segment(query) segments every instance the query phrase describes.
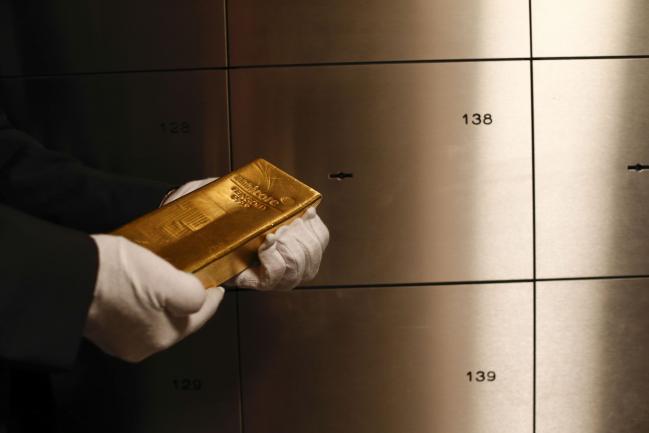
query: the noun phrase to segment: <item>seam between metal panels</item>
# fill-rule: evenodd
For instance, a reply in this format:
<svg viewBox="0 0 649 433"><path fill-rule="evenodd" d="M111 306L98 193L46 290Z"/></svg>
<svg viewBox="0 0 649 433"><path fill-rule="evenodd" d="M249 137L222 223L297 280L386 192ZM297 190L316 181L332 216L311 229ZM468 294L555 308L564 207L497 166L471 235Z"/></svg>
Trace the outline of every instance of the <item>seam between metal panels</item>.
<svg viewBox="0 0 649 433"><path fill-rule="evenodd" d="M421 287L433 287L446 286L469 285L482 285L532 283L580 281L607 280L649 279L649 275L618 275L614 276L592 276L566 277L527 279L495 280L478 280L456 281L430 282L409 282L401 283L397 282L387 283L352 284L324 285L303 286L293 289L296 291L321 290L354 289L406 288ZM236 292L254 292L254 290L231 287L226 290Z"/></svg>
<svg viewBox="0 0 649 433"><path fill-rule="evenodd" d="M232 119L232 96L231 87L230 56L229 19L229 8L228 0L224 0L224 27L225 37L226 69L226 93L227 115L228 137L229 172L233 170L233 142ZM241 433L245 431L243 384L243 369L241 339L241 322L240 291L234 292L236 307L236 333L239 388L239 428Z"/></svg>
<svg viewBox="0 0 649 433"><path fill-rule="evenodd" d="M281 64L261 64L237 65L204 67L147 69L103 71L54 73L44 74L14 74L0 75L0 79L22 79L68 77L83 76L110 75L149 73L168 73L202 71L216 71L246 69L306 67L347 66L378 65L419 64L424 64L482 62L532 61L564 61L595 60L614 60L649 59L649 55L604 55L602 56L556 56L534 57L488 58L429 59L419 60L390 60L370 61L324 62Z"/></svg>
<svg viewBox="0 0 649 433"><path fill-rule="evenodd" d="M534 80L534 63L533 40L533 29L532 0L529 0L529 39L530 61L530 85L531 125L532 193L532 216L533 238L533 272L532 315L532 334L533 338L532 357L532 432L536 433L537 397L537 281L537 250L536 227L536 185L535 156L535 115Z"/></svg>

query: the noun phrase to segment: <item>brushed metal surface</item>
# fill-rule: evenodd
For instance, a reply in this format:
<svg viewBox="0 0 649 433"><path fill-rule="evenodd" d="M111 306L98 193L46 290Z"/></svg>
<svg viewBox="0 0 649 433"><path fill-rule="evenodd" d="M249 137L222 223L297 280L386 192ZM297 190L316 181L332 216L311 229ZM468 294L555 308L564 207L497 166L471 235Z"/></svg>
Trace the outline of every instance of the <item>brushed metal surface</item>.
<svg viewBox="0 0 649 433"><path fill-rule="evenodd" d="M360 433L393 432L425 433L512 432L532 432L532 284L493 285L304 290L287 293L242 293L240 299L241 353L244 427L247 433ZM496 381L469 382L468 371L495 371Z"/></svg>
<svg viewBox="0 0 649 433"><path fill-rule="evenodd" d="M225 71L193 71L172 73L143 73L0 80L0 89L5 107L16 126L33 134L48 147L75 155L89 165L110 171L170 182L175 184L198 178L221 175L227 171L229 164Z"/></svg>
<svg viewBox="0 0 649 433"><path fill-rule="evenodd" d="M238 0L230 2L228 9L231 53L230 58L233 65L246 65L327 62L403 60L466 58L529 57L529 7L527 2L514 0L402 0L398 2L388 0L360 1L338 0Z"/></svg>
<svg viewBox="0 0 649 433"><path fill-rule="evenodd" d="M649 412L646 407L649 394L649 373L647 367L649 356L649 315L649 280L644 279L546 282L537 285L537 433L585 432L594 433L640 433L649 431Z"/></svg>
<svg viewBox="0 0 649 433"><path fill-rule="evenodd" d="M534 56L595 56L644 55L649 54L649 28L647 24L649 12L646 2L635 0L572 0L567 2L560 0L540 0L532 2Z"/></svg>
<svg viewBox="0 0 649 433"><path fill-rule="evenodd" d="M239 166L257 157L263 157L321 192L324 199L318 210L333 234L318 277L311 283L328 285L485 280L532 278L532 213L530 103L529 62L484 62L472 63L346 66L342 67L275 68L233 70L231 75L233 147L234 166ZM463 113L492 113L492 125L465 125ZM341 172L354 175L342 180L328 178Z"/></svg>
<svg viewBox="0 0 649 433"><path fill-rule="evenodd" d="M225 67L225 22L223 1L198 0L187 2L170 0L160 1L151 0L132 2L127 1L95 2L56 0L41 1L7 0L0 3L0 74L4 75L94 72L209 67Z"/></svg>
<svg viewBox="0 0 649 433"><path fill-rule="evenodd" d="M159 353L139 364L129 364L103 354L93 347L85 346L75 370L55 376L53 381L58 410L57 417L61 425L59 430L69 432L78 431L98 433L173 433L182 432L205 433L241 433L237 330L236 293L228 293L214 316L205 327L167 351Z"/></svg>
<svg viewBox="0 0 649 433"><path fill-rule="evenodd" d="M649 132L649 81L647 71L649 59L625 60L535 61L536 174L537 238L537 266L539 278L559 277L645 275L649 270L649 208L646 204L649 199L649 171L628 170L629 165L649 164L649 147L646 142Z"/></svg>

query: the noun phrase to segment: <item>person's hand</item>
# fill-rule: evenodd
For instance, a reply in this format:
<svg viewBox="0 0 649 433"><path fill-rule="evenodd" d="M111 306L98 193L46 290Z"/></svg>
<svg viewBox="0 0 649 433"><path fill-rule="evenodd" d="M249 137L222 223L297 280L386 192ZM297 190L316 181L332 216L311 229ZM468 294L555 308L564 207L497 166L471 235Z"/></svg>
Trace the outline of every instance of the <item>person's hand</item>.
<svg viewBox="0 0 649 433"><path fill-rule="evenodd" d="M163 199L160 206L166 205L167 204L208 184L219 178L217 177L211 177L209 178L201 179L188 182L182 185L178 188L168 193Z"/></svg>
<svg viewBox="0 0 649 433"><path fill-rule="evenodd" d="M268 235L258 250L260 266L247 269L234 278L234 284L239 287L261 290L289 290L301 284L314 278L318 272L323 253L329 241L329 231L317 214L315 208L309 208L302 217L296 219L288 225L280 227L276 232Z"/></svg>
<svg viewBox="0 0 649 433"><path fill-rule="evenodd" d="M224 289L220 287L204 289L200 281L193 275L179 270L163 259L146 249L122 237L109 235L92 235L99 251L99 270L93 299L89 309L84 335L105 352L129 362L138 362L151 355L169 347L203 326L216 311L224 295Z"/></svg>

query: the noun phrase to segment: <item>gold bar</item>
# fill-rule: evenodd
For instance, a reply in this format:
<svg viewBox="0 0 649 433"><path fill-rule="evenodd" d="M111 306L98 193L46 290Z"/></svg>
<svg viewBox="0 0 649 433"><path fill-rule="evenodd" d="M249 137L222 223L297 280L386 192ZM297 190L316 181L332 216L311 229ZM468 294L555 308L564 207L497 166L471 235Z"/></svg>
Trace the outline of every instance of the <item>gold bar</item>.
<svg viewBox="0 0 649 433"><path fill-rule="evenodd" d="M199 278L205 287L219 285L236 275L252 264L257 256L257 250L266 235L303 214L309 207L318 205L322 195L263 159L257 160L123 226L112 233L125 237L157 254L181 270L193 273Z"/></svg>

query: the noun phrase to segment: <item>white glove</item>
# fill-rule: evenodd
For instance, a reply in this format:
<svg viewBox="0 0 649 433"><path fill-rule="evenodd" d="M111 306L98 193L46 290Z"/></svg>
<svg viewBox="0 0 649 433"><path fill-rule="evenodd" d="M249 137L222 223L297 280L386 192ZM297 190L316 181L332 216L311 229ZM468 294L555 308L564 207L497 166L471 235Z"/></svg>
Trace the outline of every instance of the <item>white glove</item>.
<svg viewBox="0 0 649 433"><path fill-rule="evenodd" d="M224 295L224 288L218 287L205 290L199 280L192 275L179 270L163 259L146 249L122 237L109 235L92 235L99 251L99 268L94 297L89 309L84 335L105 352L127 361L137 362L174 344L203 326L216 311Z"/></svg>
<svg viewBox="0 0 649 433"><path fill-rule="evenodd" d="M161 206L165 205L193 191L198 189L203 186L219 178L217 177L212 177L199 180L191 181L184 184L178 188L168 193L163 199Z"/></svg>
<svg viewBox="0 0 649 433"><path fill-rule="evenodd" d="M306 281L313 279L318 272L323 253L329 241L329 231L317 214L314 208L309 208L302 217L296 219L288 225L280 227L275 233L267 235L265 240L258 250L259 259L262 264L258 267L246 269L234 279L234 284L239 287L261 290L289 290Z"/></svg>

